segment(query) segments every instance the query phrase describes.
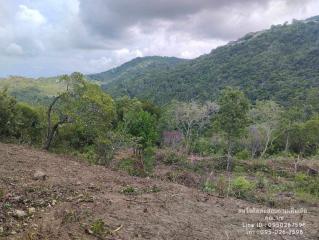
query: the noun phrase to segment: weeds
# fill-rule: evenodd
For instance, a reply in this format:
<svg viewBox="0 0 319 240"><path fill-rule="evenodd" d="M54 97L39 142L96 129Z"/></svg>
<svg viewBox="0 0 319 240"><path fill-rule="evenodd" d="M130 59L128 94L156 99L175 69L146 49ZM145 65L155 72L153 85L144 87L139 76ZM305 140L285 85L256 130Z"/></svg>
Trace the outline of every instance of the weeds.
<svg viewBox="0 0 319 240"><path fill-rule="evenodd" d="M245 198L248 196L249 192L253 190L255 186L254 185L254 184L249 181L244 177L238 177L233 180L232 179L231 186L231 190L234 195L235 196L239 198Z"/></svg>
<svg viewBox="0 0 319 240"><path fill-rule="evenodd" d="M123 188L120 192L126 195L136 195L138 192L139 191L135 188L131 186L126 186L128 187Z"/></svg>

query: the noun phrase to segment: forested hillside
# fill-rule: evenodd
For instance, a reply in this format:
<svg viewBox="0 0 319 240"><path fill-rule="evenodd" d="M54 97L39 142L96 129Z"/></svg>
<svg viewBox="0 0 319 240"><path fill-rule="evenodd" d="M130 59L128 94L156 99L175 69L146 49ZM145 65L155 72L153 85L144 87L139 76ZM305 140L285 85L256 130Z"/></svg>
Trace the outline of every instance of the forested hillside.
<svg viewBox="0 0 319 240"><path fill-rule="evenodd" d="M268 30L248 34L239 40L218 48L206 55L177 65L172 68L148 68L147 74L142 72L131 77L121 75L117 78L113 74L112 78L117 80L104 85L103 88L114 96L120 96L127 95L150 100L160 104L166 103L173 99L182 100L202 100L215 99L219 91L226 86L240 87L252 101L268 99L274 100L284 105L289 105L293 102L303 101L309 88L319 88L319 21L317 16L303 21L295 21L291 24L273 26Z"/></svg>
<svg viewBox="0 0 319 240"><path fill-rule="evenodd" d="M155 56L151 57L139 57L132 60L120 66L104 72L95 74L87 75L88 79L99 81L104 83L109 83L114 81L119 82L124 86L126 83L130 83L132 81L138 81L141 77L149 76L156 71L166 71L173 68L178 64L183 62L187 62L187 60L177 58L173 57L164 57Z"/></svg>

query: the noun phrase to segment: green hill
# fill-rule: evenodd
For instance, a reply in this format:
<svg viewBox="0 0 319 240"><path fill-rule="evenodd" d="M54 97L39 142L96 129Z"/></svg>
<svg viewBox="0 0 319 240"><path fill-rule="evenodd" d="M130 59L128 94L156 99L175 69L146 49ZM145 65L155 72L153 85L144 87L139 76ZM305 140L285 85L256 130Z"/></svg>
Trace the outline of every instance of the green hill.
<svg viewBox="0 0 319 240"><path fill-rule="evenodd" d="M187 60L177 58L173 57L168 57L150 56L148 57L139 57L132 60L120 66L104 72L95 74L87 75L87 79L98 81L104 84L113 82L117 82L123 84L127 82L135 81L145 76L149 76L155 71L166 71L183 62L187 62Z"/></svg>
<svg viewBox="0 0 319 240"><path fill-rule="evenodd" d="M62 89L64 85L58 81L58 78L40 78L36 79L17 76L10 76L12 77L4 78L0 79L0 89L7 89L10 94L15 97L19 101L26 102L32 104L42 104L47 102L51 97L55 95Z"/></svg>
<svg viewBox="0 0 319 240"><path fill-rule="evenodd" d="M141 71L131 76L128 72L114 71L111 80L103 84L103 88L114 96L128 95L153 101L160 104L164 104L173 99L185 101L192 99L202 100L215 99L221 89L229 85L241 88L252 100L261 99L273 99L285 105L289 104L293 101L302 101L310 87L319 88L319 17L313 17L303 21L295 21L291 24L273 26L268 30L248 34L238 40L216 49L210 53L189 61L183 61L164 68L144 68L145 72ZM133 63L132 61L116 69L121 69Z"/></svg>

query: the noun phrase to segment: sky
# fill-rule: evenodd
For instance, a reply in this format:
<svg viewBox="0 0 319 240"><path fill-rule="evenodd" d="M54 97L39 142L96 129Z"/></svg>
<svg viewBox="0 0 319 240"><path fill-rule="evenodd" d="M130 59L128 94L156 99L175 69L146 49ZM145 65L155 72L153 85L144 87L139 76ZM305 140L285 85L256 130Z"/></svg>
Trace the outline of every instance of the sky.
<svg viewBox="0 0 319 240"><path fill-rule="evenodd" d="M79 71L83 73L95 73L108 70L134 58L138 57L158 55L163 56L172 56L184 58L194 58L206 53L217 47L239 38L247 33L266 29L273 25L289 22L293 19L305 19L312 16L319 15L319 0L184 0L17 0L0 0L0 76L18 75L31 77L52 76Z"/></svg>

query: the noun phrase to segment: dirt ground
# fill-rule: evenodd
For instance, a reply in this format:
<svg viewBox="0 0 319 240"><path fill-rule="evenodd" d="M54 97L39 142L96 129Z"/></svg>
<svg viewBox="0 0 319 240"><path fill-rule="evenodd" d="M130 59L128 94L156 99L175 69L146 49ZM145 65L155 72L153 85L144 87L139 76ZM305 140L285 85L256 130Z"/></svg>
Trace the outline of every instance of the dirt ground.
<svg viewBox="0 0 319 240"><path fill-rule="evenodd" d="M250 214L239 212L240 209L253 208L267 208L243 201L229 198L220 198L206 194L195 189L172 183L154 179L132 177L124 173L116 172L100 166L93 166L69 157L56 155L26 147L14 145L0 144L0 192L0 235L0 239L95 239L129 240L134 239L198 240L213 239L221 240L271 239L319 239L319 213L318 206L295 206L295 208L303 207L307 209L307 213L299 214ZM281 235L275 226L265 226L250 228L264 234L247 234L245 224L265 223L265 216L284 217L281 221L285 223L305 223L303 227L297 226L297 230L302 230L304 234L297 234L295 224L289 227L278 228L285 231ZM36 179L34 175L36 171L40 171L46 175Z"/></svg>

